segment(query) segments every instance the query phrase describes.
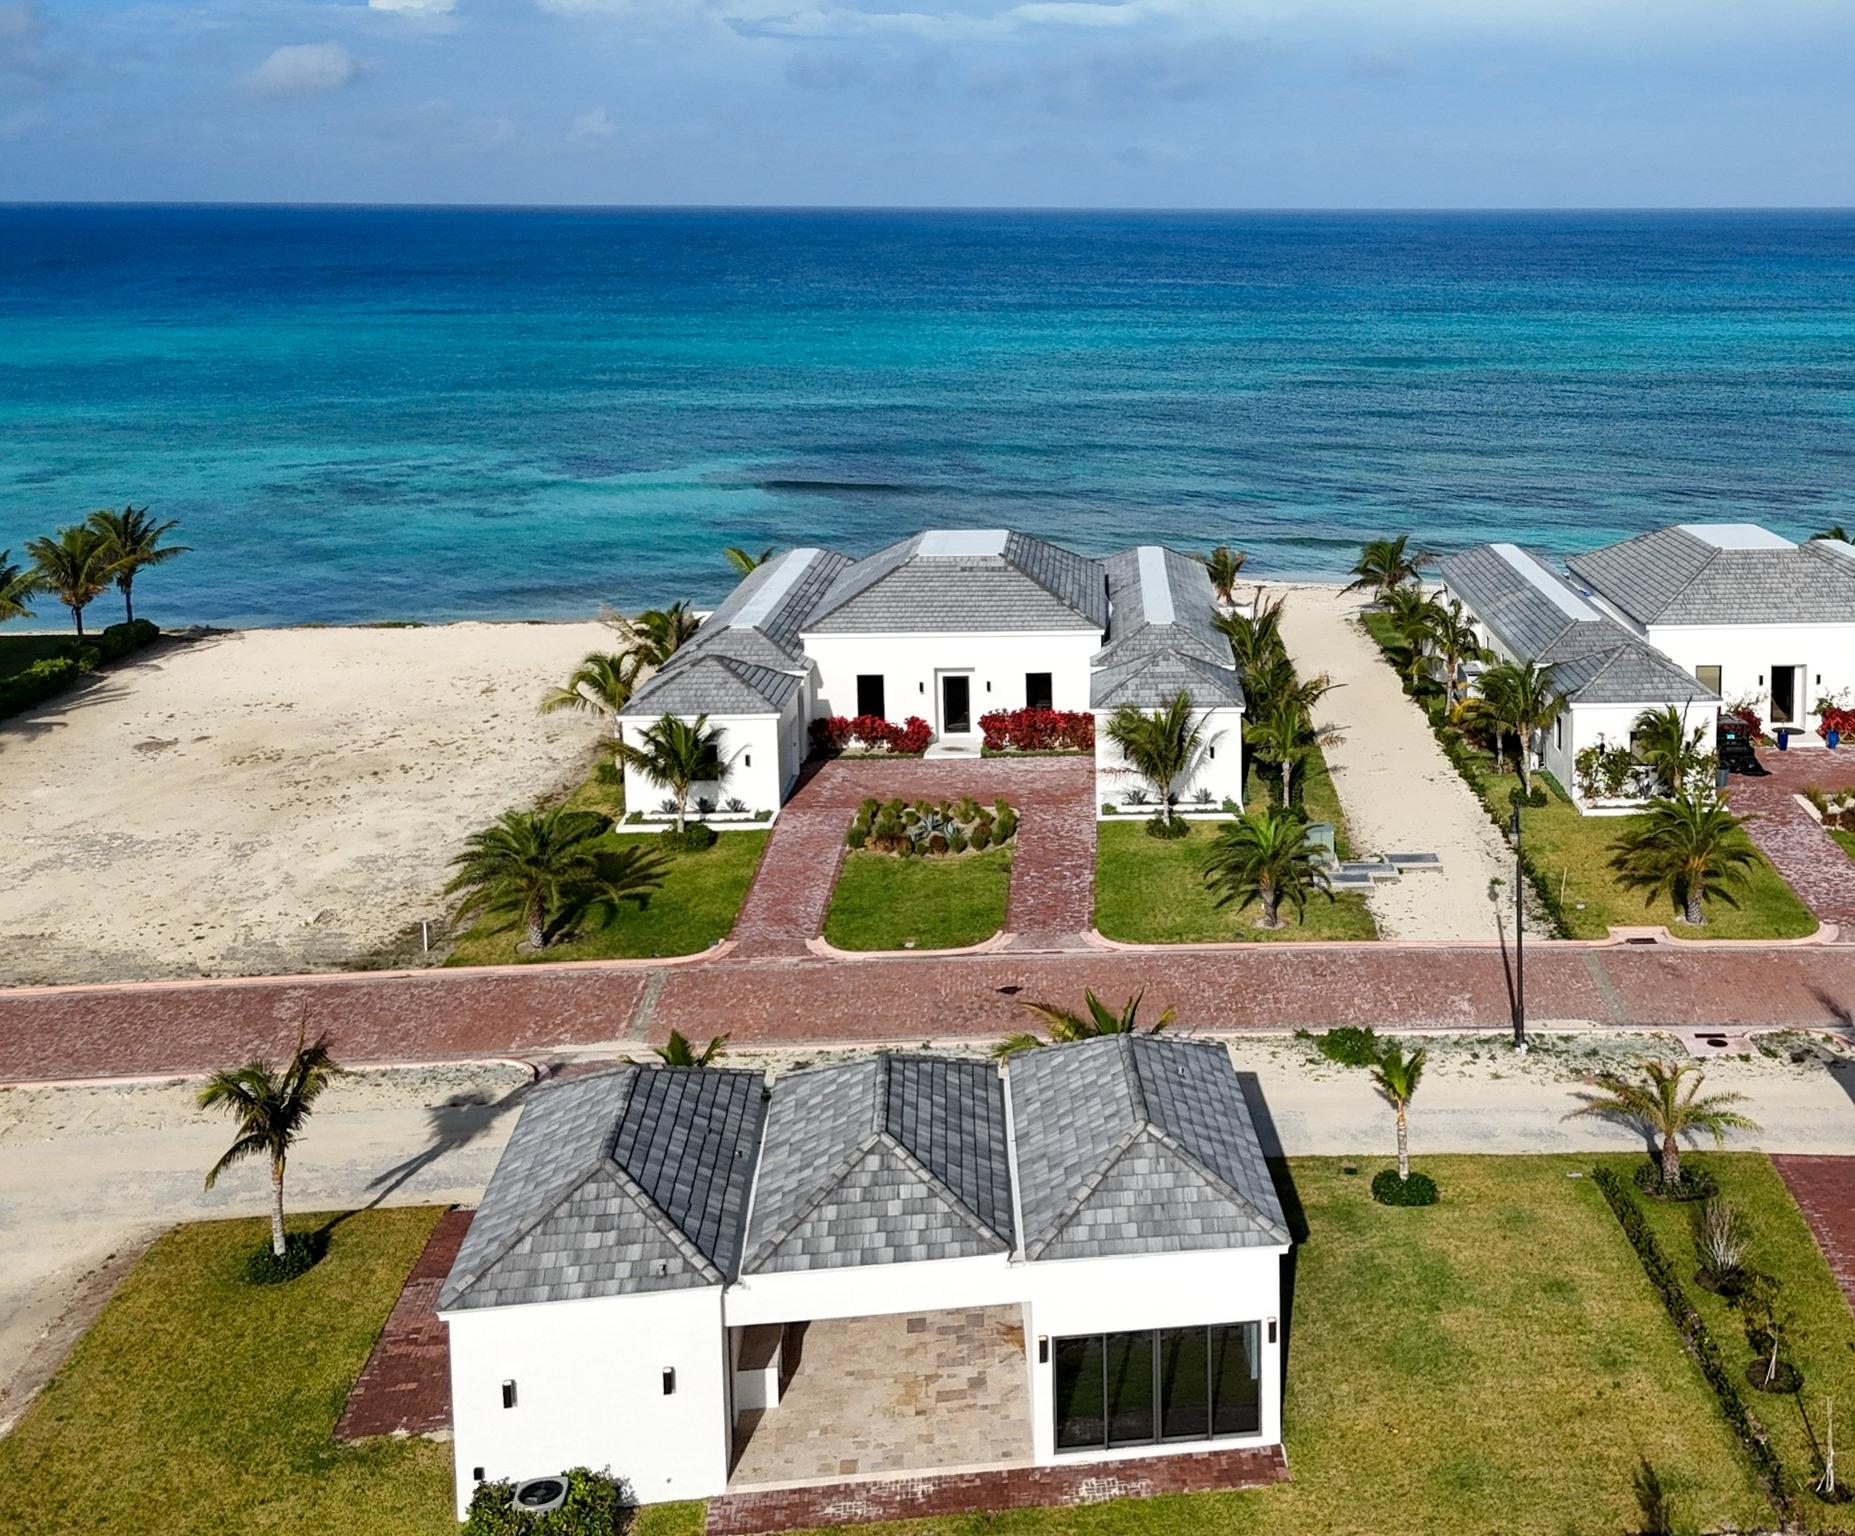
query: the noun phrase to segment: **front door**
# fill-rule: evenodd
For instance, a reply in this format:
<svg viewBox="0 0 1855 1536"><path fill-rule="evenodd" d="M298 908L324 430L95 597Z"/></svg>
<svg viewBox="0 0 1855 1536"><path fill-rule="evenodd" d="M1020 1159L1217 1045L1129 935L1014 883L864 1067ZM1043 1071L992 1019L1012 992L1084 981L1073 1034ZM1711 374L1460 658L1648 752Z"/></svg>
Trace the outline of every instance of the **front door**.
<svg viewBox="0 0 1855 1536"><path fill-rule="evenodd" d="M1773 667L1771 674L1771 721L1775 724L1792 725L1798 723L1798 678L1801 668L1789 666Z"/></svg>
<svg viewBox="0 0 1855 1536"><path fill-rule="evenodd" d="M970 676L961 674L944 676L942 680L943 700L941 731L943 735L963 735L971 732L970 693Z"/></svg>

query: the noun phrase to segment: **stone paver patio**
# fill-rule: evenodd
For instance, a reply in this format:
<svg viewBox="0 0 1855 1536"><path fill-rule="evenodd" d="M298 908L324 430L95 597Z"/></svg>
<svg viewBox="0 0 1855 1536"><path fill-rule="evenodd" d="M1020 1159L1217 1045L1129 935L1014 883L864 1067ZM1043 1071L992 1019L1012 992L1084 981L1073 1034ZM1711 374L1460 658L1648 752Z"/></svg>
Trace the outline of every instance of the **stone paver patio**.
<svg viewBox="0 0 1855 1536"><path fill-rule="evenodd" d="M1016 1307L991 1307L810 1322L788 1330L786 1348L788 1383L777 1407L743 1414L736 1432L736 1458L730 1488L826 1481L937 1468L970 1469L1028 1462L1031 1454L1028 1395L1021 1316Z"/></svg>

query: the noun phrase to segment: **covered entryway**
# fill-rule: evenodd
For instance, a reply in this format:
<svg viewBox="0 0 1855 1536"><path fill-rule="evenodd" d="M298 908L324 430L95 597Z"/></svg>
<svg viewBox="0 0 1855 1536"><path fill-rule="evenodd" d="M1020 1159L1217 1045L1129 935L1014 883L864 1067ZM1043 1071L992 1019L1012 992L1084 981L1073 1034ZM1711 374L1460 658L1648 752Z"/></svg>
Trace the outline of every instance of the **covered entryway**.
<svg viewBox="0 0 1855 1536"><path fill-rule="evenodd" d="M785 1327L779 1375L784 1383L776 1406L737 1411L730 1489L886 1475L912 1470L946 1472L1031 1463L1030 1404L1021 1312L1017 1306L994 1306L808 1322Z"/></svg>
<svg viewBox="0 0 1855 1536"><path fill-rule="evenodd" d="M1771 668L1771 697L1770 724L1800 725L1799 700L1803 667L1794 665L1776 665Z"/></svg>
<svg viewBox="0 0 1855 1536"><path fill-rule="evenodd" d="M971 734L973 730L971 699L972 674L968 672L946 672L940 674L941 710L939 734L943 736L962 736Z"/></svg>

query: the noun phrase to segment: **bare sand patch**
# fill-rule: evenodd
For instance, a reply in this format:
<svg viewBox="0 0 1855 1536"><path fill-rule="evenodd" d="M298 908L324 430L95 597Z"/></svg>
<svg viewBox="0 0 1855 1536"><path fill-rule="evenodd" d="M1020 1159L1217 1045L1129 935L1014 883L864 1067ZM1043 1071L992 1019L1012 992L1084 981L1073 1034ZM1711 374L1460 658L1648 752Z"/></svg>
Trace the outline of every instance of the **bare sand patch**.
<svg viewBox="0 0 1855 1536"><path fill-rule="evenodd" d="M611 642L610 630L594 624L461 624L426 627L250 630L168 641L45 708L0 724L0 833L9 848L9 880L0 887L0 983L21 984L337 969L445 909L439 893L461 838L503 811L553 794L586 769L602 727L591 716L537 715L538 698L588 650Z"/></svg>

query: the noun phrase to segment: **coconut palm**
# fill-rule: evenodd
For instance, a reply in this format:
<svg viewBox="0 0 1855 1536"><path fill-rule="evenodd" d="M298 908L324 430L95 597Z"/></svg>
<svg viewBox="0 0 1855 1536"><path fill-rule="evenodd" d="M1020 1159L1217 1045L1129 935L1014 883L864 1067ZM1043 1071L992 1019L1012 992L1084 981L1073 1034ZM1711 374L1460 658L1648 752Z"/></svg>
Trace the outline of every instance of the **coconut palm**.
<svg viewBox="0 0 1855 1536"><path fill-rule="evenodd" d="M1531 792L1531 757L1538 735L1559 715L1564 699L1550 681L1550 667L1541 667L1531 660L1521 664L1503 663L1489 668L1480 678L1478 709L1497 733L1497 768L1500 763L1500 733L1511 732L1517 739L1518 768L1526 792Z"/></svg>
<svg viewBox="0 0 1855 1536"><path fill-rule="evenodd" d="M1085 989L1085 1013L1079 1014L1051 1004L1020 1000L1020 1005L1043 1020L1051 1037L1049 1043L1033 1033L1019 1033L1008 1036L994 1048L994 1054L1001 1058L1050 1043L1064 1043L1117 1034L1159 1034L1174 1020L1175 1010L1167 1007L1156 1021L1143 1031L1138 1025L1138 1010L1144 995L1144 988L1132 994L1118 1013L1102 1002L1092 989Z"/></svg>
<svg viewBox="0 0 1855 1536"><path fill-rule="evenodd" d="M1294 772L1315 757L1321 747L1334 739L1334 733L1317 729L1297 698L1289 697L1249 723L1245 731L1245 739L1263 761L1275 766L1280 777L1280 806L1285 809L1292 805L1292 781Z"/></svg>
<svg viewBox="0 0 1855 1536"><path fill-rule="evenodd" d="M678 601L666 609L647 610L633 617L620 614L608 614L607 620L619 631L625 652L635 657L638 664L655 668L661 667L696 633L699 621L686 602Z"/></svg>
<svg viewBox="0 0 1855 1536"><path fill-rule="evenodd" d="M743 576L748 575L771 558L774 553L774 547L767 547L756 555L736 546L724 547L723 555L732 567Z"/></svg>
<svg viewBox="0 0 1855 1536"><path fill-rule="evenodd" d="M1259 926L1271 930L1281 927L1280 906L1285 899L1295 907L1298 918L1304 916L1309 893L1322 892L1333 901L1332 885L1318 861L1318 849L1308 838L1306 822L1282 808L1256 813L1248 813L1221 828L1205 868L1205 883L1216 893L1219 906L1235 901L1239 912L1258 902L1262 909Z"/></svg>
<svg viewBox="0 0 1855 1536"><path fill-rule="evenodd" d="M722 728L708 728L706 713L691 721L665 714L643 731L640 744L621 742L618 748L619 760L671 792L676 801L676 832L685 831L688 799L692 786L699 782L723 782L730 772L730 763L721 756Z"/></svg>
<svg viewBox="0 0 1855 1536"><path fill-rule="evenodd" d="M611 716L614 739L621 736L619 717L629 701L634 687L638 666L635 653L625 652L613 653L589 652L563 684L549 691L540 702L539 712L546 714L568 709L605 713Z"/></svg>
<svg viewBox="0 0 1855 1536"><path fill-rule="evenodd" d="M271 1253L280 1257L286 1253L283 1194L287 1154L302 1131L316 1099L340 1072L332 1060L326 1038L307 1044L301 1027L292 1059L280 1069L256 1059L243 1066L214 1073L197 1096L200 1108L225 1107L237 1122L236 1140L205 1176L205 1188L212 1189L221 1173L238 1160L257 1155L268 1158L272 1190Z"/></svg>
<svg viewBox="0 0 1855 1536"><path fill-rule="evenodd" d="M608 823L597 813L559 809L506 812L495 824L472 835L451 863L458 872L446 886L447 893L467 892L458 913L466 917L480 912L515 914L522 927L525 944L530 951L542 951L559 925L556 920L583 906L595 893L622 894L615 883L603 878L597 844ZM627 870L628 882L635 889L645 872L640 868Z"/></svg>
<svg viewBox="0 0 1855 1536"><path fill-rule="evenodd" d="M725 1054L729 1034L724 1033L713 1037L698 1051L680 1031L673 1029L664 1045L653 1048L656 1055L668 1066L701 1068L709 1066Z"/></svg>
<svg viewBox="0 0 1855 1536"><path fill-rule="evenodd" d="M1284 600L1278 598L1270 603L1258 603L1253 614L1218 613L1212 621L1229 641L1234 659L1246 675L1269 665L1278 657L1286 658L1286 651L1280 628Z"/></svg>
<svg viewBox="0 0 1855 1536"><path fill-rule="evenodd" d="M1226 605L1233 604L1236 583L1246 560L1245 553L1220 544L1204 560L1208 577L1218 601Z"/></svg>
<svg viewBox="0 0 1855 1536"><path fill-rule="evenodd" d="M1338 686L1325 673L1302 679L1285 653L1280 653L1270 662L1246 674L1244 680L1249 712L1255 716L1269 715L1284 709L1297 709L1311 716L1321 700Z"/></svg>
<svg viewBox="0 0 1855 1536"><path fill-rule="evenodd" d="M1680 1140L1708 1132L1719 1146L1727 1129L1758 1130L1757 1123L1730 1107L1744 1099L1744 1094L1732 1093L1699 1094L1706 1075L1698 1063L1650 1060L1640 1063L1641 1081L1615 1072L1599 1072L1586 1079L1600 1093L1591 1096L1573 1115L1593 1115L1635 1123L1651 1138L1659 1138L1661 1178L1664 1186L1677 1187L1681 1184Z"/></svg>
<svg viewBox="0 0 1855 1536"><path fill-rule="evenodd" d="M0 549L0 623L8 619L33 616L27 601L41 589L42 577L36 568L23 566L10 560L11 550Z"/></svg>
<svg viewBox="0 0 1855 1536"><path fill-rule="evenodd" d="M1404 649L1400 670L1413 689L1428 670L1431 651L1436 641L1436 630L1444 611L1438 601L1419 586L1410 584L1390 588L1379 601Z"/></svg>
<svg viewBox="0 0 1855 1536"><path fill-rule="evenodd" d="M1841 524L1834 524L1827 528L1813 533L1810 537L1811 541L1827 540L1848 543L1855 542Z"/></svg>
<svg viewBox="0 0 1855 1536"><path fill-rule="evenodd" d="M1611 865L1628 888L1665 893L1682 909L1684 922L1696 926L1706 923L1703 902L1711 896L1737 907L1733 890L1745 884L1748 870L1758 859L1740 819L1732 815L1723 801L1712 795L1682 794L1673 798L1655 798L1639 815L1631 819L1612 845Z"/></svg>
<svg viewBox="0 0 1855 1536"><path fill-rule="evenodd" d="M1160 799L1160 815L1169 823L1175 819L1176 784L1192 775L1207 742L1204 733L1205 715L1194 716L1188 694L1182 689L1166 707L1149 713L1130 705L1123 706L1110 720L1106 732L1119 747L1130 766L1153 785Z"/></svg>
<svg viewBox="0 0 1855 1536"><path fill-rule="evenodd" d="M1645 710L1635 720L1632 733L1639 758L1655 771L1669 794L1680 794L1687 788L1689 776L1706 755L1701 746L1709 725L1703 722L1689 730L1683 711L1671 704L1659 710Z"/></svg>
<svg viewBox="0 0 1855 1536"><path fill-rule="evenodd" d="M1429 640L1436 654L1443 663L1447 706L1452 715L1461 701L1458 691L1458 673L1467 662L1489 660L1490 653L1480 640L1473 623L1459 600L1452 598L1446 608L1438 602L1430 622Z"/></svg>
<svg viewBox="0 0 1855 1536"><path fill-rule="evenodd" d="M103 592L117 566L107 536L85 523L61 528L55 537L42 536L29 541L25 549L36 563L38 588L50 593L71 611L79 639L84 637L83 610Z"/></svg>
<svg viewBox="0 0 1855 1536"><path fill-rule="evenodd" d="M1399 1179L1406 1182L1410 1177L1407 1116L1408 1107L1419 1085L1426 1060L1426 1052L1422 1047L1406 1053L1395 1041L1385 1048L1372 1072L1374 1085L1395 1111L1396 1119Z"/></svg>
<svg viewBox="0 0 1855 1536"><path fill-rule="evenodd" d="M115 564L114 582L125 603L125 622L133 622L132 586L138 571L165 563L189 551L188 547L162 544L162 540L178 526L177 518L159 522L148 515L148 509L126 506L120 513L107 509L94 511L87 520L89 526L104 536Z"/></svg>
<svg viewBox="0 0 1855 1536"><path fill-rule="evenodd" d="M1392 539L1375 539L1365 543L1350 572L1357 578L1343 590L1372 590L1376 599L1382 600L1392 589L1416 580L1422 555L1409 550L1409 535L1400 535Z"/></svg>

